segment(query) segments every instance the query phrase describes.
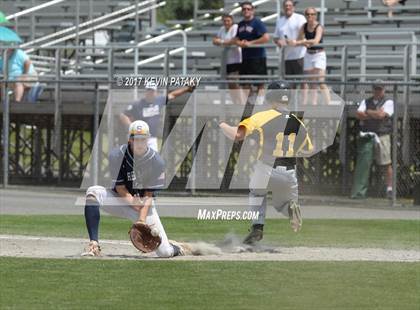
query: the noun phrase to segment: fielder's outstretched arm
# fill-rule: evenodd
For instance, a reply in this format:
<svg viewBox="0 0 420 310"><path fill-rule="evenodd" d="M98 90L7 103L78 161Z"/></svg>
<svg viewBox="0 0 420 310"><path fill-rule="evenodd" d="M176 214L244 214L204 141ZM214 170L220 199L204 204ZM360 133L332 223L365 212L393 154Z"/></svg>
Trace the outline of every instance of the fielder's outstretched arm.
<svg viewBox="0 0 420 310"><path fill-rule="evenodd" d="M131 194L127 189L125 185L116 185L116 187L115 188L118 194L124 201L127 205L131 206L134 210L139 211L143 205L139 197L136 197L132 195Z"/></svg>
<svg viewBox="0 0 420 310"><path fill-rule="evenodd" d="M241 141L245 138L246 134L246 129L242 126L239 127L239 128L236 126L231 126L224 122L220 122L219 126L226 137L232 140L237 141Z"/></svg>
<svg viewBox="0 0 420 310"><path fill-rule="evenodd" d="M142 206L139 212L139 221L146 222L146 218L153 201L153 192L147 191L145 192L145 196L143 199L143 208Z"/></svg>
<svg viewBox="0 0 420 310"><path fill-rule="evenodd" d="M142 221L145 222L150 207L151 207L153 200L153 192L149 191L145 191L145 197L141 198L130 194L125 186L126 185L117 185L116 190L119 196L131 207L135 210L139 212L139 216L138 221Z"/></svg>

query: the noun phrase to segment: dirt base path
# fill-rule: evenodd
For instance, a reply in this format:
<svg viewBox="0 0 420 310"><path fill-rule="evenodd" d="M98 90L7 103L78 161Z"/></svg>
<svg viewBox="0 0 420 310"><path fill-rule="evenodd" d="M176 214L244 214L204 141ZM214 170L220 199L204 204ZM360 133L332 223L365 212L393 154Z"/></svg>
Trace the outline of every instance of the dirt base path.
<svg viewBox="0 0 420 310"><path fill-rule="evenodd" d="M225 247L202 242L192 244L193 248L203 255L169 258L173 260L204 261L370 261L393 262L420 262L420 251L412 250L394 250L375 248L345 248L311 247L270 248L261 246L257 248L238 246ZM86 239L9 235L0 235L0 256L9 257L58 258L65 259L81 259L80 254L86 245ZM138 252L129 241L115 240L102 240L101 244L103 256L98 259L137 259L148 260L156 258L153 254L145 255Z"/></svg>

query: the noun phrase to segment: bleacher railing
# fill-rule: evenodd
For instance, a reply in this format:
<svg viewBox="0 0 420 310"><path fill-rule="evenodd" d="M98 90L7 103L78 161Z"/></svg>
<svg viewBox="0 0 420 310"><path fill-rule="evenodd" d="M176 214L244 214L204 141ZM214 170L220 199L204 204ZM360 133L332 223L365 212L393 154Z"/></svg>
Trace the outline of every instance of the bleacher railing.
<svg viewBox="0 0 420 310"><path fill-rule="evenodd" d="M67 0L53 0L35 6L21 11L10 15L6 16L6 20L11 21L9 20L14 20L15 29L18 33L19 26L19 22L18 21L19 17L21 17L38 11L55 5L63 2ZM31 32L34 36L35 32L35 22L33 18L31 20Z"/></svg>
<svg viewBox="0 0 420 310"><path fill-rule="evenodd" d="M167 3L163 1L156 3L156 0L147 0L138 4L136 12L136 5L129 6L123 9L119 10L80 24L77 26L73 26L65 29L23 44L20 46L26 48L26 53L31 53L35 50L30 47L45 41L49 40L51 41L44 43L39 47L45 47L55 45L64 42L68 40L94 31L119 22L136 16L136 14L142 14L163 6ZM106 20L108 21L83 29L81 29L86 27ZM131 12L117 18L114 17L127 12ZM149 5L151 6L144 8L141 7ZM49 39L57 38L56 37L61 37L53 40Z"/></svg>
<svg viewBox="0 0 420 310"><path fill-rule="evenodd" d="M167 49L174 52L168 54L174 56L183 51L181 70L182 74L188 74L187 59L188 49L201 50L204 52L209 48L220 48L220 74L206 76L211 78L224 80L226 76L224 70L226 62L225 54L228 48L222 48L214 46L209 43L205 44L201 43L188 43L188 32L181 30L175 30L159 36L143 41L136 45L130 44L119 44L115 46L72 46L72 49L81 50L101 50L101 58L90 64L94 69L96 65L100 66L105 61L112 63L113 69L112 73L118 73L118 65L116 61L117 52L121 55L140 54L140 50L161 51ZM419 43L414 34L412 41L400 41L396 42L365 40L359 43L360 51L358 54L362 64L360 73L353 74L349 74L347 69L348 65L348 49L356 47L354 43L323 43L322 46L333 48L340 51L341 72L338 74L326 74L326 81L335 81L338 79L344 82L350 79L358 78L362 81L367 78L382 77L377 74L367 73L365 67L369 64L366 60L366 47L377 47L402 48L399 54L401 57L402 73L387 76L394 78L401 78L407 80L418 78L417 69L419 63L417 52ZM30 49L47 52L52 56L35 56L38 62L45 61L44 65L51 64L52 60L56 59L56 52L61 52L69 48L68 46L31 46ZM60 62L49 68L50 72L45 74L41 77L41 81L48 82L56 81L57 77L52 73L58 70L65 72L64 62L67 69L71 67L71 59L60 59ZM160 53L152 57L138 61L138 56L133 55L132 68L132 75L140 71L143 65L155 62L164 59L165 53ZM95 73L85 74L82 72L77 72L76 76L69 76L68 78L80 79L85 77L90 78L94 77L109 81L113 79L111 72L105 73ZM282 69L283 57L283 49L279 49L278 58L278 66L280 69L278 74L259 77L262 79L270 79L278 77L286 78L290 78L290 76L285 75ZM179 43L163 42L165 40L178 35L182 36L182 43L181 48ZM278 47L273 44L266 44L257 46L274 49ZM13 47L0 45L0 49L11 48L16 49L21 47L19 46ZM160 66L163 72L169 69L164 67L162 62ZM4 72L2 76L2 81L8 81ZM124 67L129 69L129 65L124 60ZM303 78L308 77L307 75L293 77ZM60 68L55 68L57 64ZM253 76L245 76L248 78Z"/></svg>

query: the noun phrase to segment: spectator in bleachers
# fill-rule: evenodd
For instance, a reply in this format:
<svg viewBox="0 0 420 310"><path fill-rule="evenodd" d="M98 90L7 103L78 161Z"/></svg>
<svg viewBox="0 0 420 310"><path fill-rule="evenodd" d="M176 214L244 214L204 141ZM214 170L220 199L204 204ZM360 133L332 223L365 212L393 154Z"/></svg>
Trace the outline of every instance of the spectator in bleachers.
<svg viewBox="0 0 420 310"><path fill-rule="evenodd" d="M394 104L393 100L386 98L383 82L378 80L373 86L373 96L361 102L358 108L356 115L360 122L360 134L357 147L357 159L351 195L352 199L365 198L368 188L369 178L372 162L375 157L376 164L384 168L387 186L386 193L388 198L392 199L392 183L391 138L390 136L393 128L392 118L394 111Z"/></svg>
<svg viewBox="0 0 420 310"><path fill-rule="evenodd" d="M242 48L242 62L240 72L241 75L267 75L266 50L264 47L260 47L250 48L250 46L257 46L269 42L269 35L265 25L259 18L255 17L255 9L252 3L248 1L246 1L241 4L243 19L238 25L238 32L237 32L235 44ZM264 83L257 83L257 103L262 103L264 99L263 97ZM245 84L244 89L252 90L250 84Z"/></svg>
<svg viewBox="0 0 420 310"><path fill-rule="evenodd" d="M228 47L226 63L226 68L227 78L233 79L237 79L239 74L242 60L242 53L241 48L235 45L235 39L238 27L234 22L233 16L229 14L224 14L222 18L223 24L218 33L213 39L213 44L219 46ZM231 91L231 96L234 103L240 103L242 102L239 97L239 87L238 83L231 82L227 85Z"/></svg>
<svg viewBox="0 0 420 310"><path fill-rule="evenodd" d="M406 0L382 0L383 4L388 7L388 17L393 17L393 7L399 3L402 5L405 5Z"/></svg>
<svg viewBox="0 0 420 310"><path fill-rule="evenodd" d="M283 10L284 16L278 17L274 34L274 43L280 47L284 47L285 64L285 75L303 75L303 69L304 57L306 49L304 46L290 46L287 40L298 40L300 28L307 22L304 16L295 12L295 6L293 0L285 0L283 3Z"/></svg>
<svg viewBox="0 0 420 310"><path fill-rule="evenodd" d="M25 90L31 88L33 83L37 81L37 74L31 61L29 57L23 50L19 49L12 49L7 49L8 67L8 80L12 80L11 84L14 94L14 98L16 102L21 102L23 98ZM3 69L3 55L0 55L0 71L4 70Z"/></svg>
<svg viewBox="0 0 420 310"><path fill-rule="evenodd" d="M307 21L300 29L298 40L288 40L288 44L294 46L302 46L306 47L306 52L304 58L304 71L305 75L308 75L310 80L321 83L311 83L310 87L312 91L311 98L313 104L317 104L317 94L318 84L323 96L324 103L329 103L330 99L329 90L326 84L321 82L325 81L326 66L326 54L323 46L318 44L323 43L323 38L324 28L317 20L317 10L313 7L307 7L304 12ZM306 84L303 88L307 88Z"/></svg>

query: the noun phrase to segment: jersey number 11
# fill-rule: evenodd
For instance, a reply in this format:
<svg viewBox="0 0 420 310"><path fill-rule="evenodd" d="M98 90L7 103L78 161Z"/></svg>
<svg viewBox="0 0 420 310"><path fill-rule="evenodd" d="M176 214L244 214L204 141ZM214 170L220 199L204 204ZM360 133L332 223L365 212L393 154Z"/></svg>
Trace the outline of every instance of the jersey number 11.
<svg viewBox="0 0 420 310"><path fill-rule="evenodd" d="M284 132L281 132L276 135L276 146L274 150L272 155L275 157L292 157L294 154L294 145L296 138L296 133L291 133L287 135L288 141L288 151L287 149L285 156L284 153L283 148L284 136Z"/></svg>

